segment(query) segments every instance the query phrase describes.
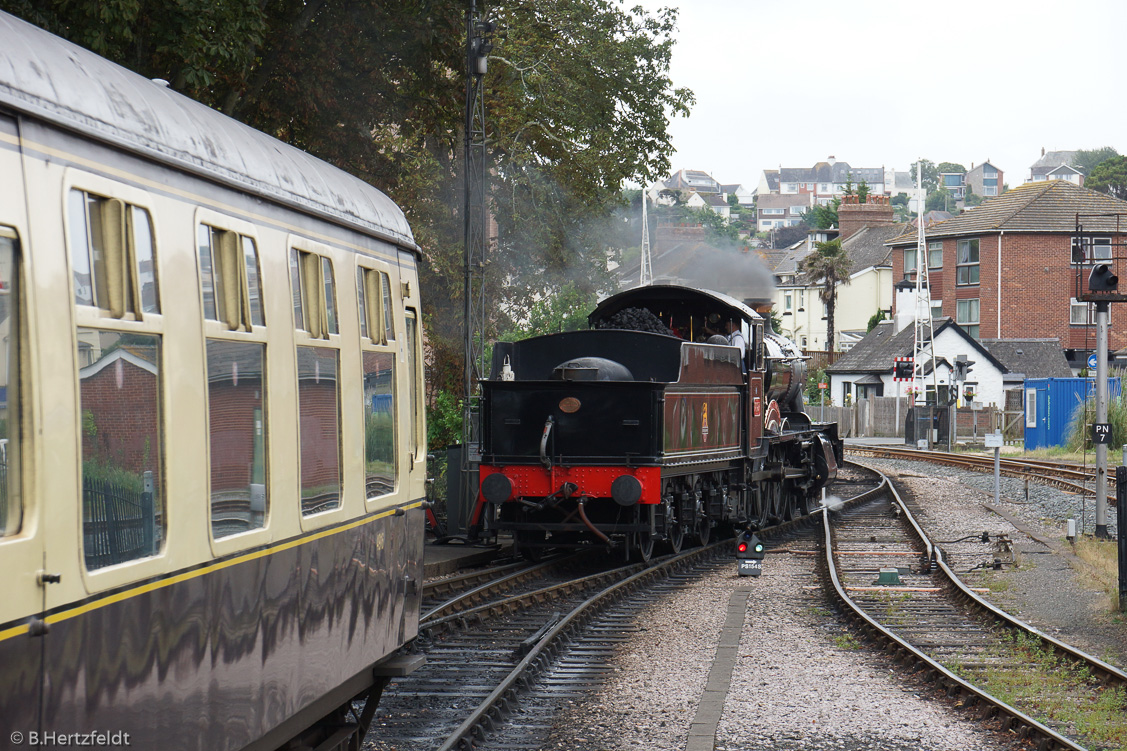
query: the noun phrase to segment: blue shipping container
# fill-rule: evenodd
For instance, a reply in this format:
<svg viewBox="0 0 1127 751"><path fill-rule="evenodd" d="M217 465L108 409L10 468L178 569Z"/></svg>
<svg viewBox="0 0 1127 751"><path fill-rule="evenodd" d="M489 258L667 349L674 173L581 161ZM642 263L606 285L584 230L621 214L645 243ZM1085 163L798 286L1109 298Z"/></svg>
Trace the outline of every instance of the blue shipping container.
<svg viewBox="0 0 1127 751"><path fill-rule="evenodd" d="M1044 378L1040 379L1028 379L1024 382L1025 398L1025 450L1065 445L1070 423L1074 415L1087 398L1095 398L1095 378ZM1121 392L1120 378L1108 378L1109 398L1118 398Z"/></svg>

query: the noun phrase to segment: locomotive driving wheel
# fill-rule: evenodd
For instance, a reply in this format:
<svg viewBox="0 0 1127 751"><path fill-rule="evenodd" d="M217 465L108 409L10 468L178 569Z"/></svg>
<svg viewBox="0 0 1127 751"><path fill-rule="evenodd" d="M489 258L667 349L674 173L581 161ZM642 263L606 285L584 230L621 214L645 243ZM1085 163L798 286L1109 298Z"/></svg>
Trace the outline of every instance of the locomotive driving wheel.
<svg viewBox="0 0 1127 751"><path fill-rule="evenodd" d="M692 516L694 537L702 547L708 545L711 535L711 521L708 514L708 503L705 499L707 491L702 480L698 479L694 485L694 491L693 495L696 501Z"/></svg>
<svg viewBox="0 0 1127 751"><path fill-rule="evenodd" d="M631 535L633 546L637 551L639 559L644 563L649 563L653 556L655 540L654 532L655 526L655 506L647 506L639 509L638 518L640 522L649 526L648 530L637 532Z"/></svg>

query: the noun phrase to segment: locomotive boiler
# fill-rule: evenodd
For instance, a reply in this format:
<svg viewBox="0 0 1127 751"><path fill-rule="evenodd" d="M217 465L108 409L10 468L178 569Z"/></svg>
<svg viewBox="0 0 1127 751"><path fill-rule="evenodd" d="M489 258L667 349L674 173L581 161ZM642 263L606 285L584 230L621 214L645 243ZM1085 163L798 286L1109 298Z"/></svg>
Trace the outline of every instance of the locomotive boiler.
<svg viewBox="0 0 1127 751"><path fill-rule="evenodd" d="M807 513L843 459L836 424L813 423L801 406L806 364L795 344L770 330L769 323L751 307L720 293L671 284L654 284L607 297L589 316L589 329L496 344L490 377L482 383L480 489L470 526L480 536L510 531L521 554L534 559L546 548L606 546L646 561L660 542L677 552L686 544L707 544L715 530L726 535L738 528L757 528ZM731 345L715 332L729 322L743 333L746 348Z"/></svg>

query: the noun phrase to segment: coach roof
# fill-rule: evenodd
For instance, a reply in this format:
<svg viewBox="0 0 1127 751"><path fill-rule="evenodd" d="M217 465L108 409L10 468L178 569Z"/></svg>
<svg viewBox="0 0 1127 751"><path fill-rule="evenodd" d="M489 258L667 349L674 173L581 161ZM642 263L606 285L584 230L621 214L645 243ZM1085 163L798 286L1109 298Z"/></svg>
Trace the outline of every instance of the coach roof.
<svg viewBox="0 0 1127 751"><path fill-rule="evenodd" d="M52 34L5 13L0 13L0 104L101 141L260 196L294 206L344 224L358 226L395 244L417 248L403 212L381 191L346 172Z"/></svg>

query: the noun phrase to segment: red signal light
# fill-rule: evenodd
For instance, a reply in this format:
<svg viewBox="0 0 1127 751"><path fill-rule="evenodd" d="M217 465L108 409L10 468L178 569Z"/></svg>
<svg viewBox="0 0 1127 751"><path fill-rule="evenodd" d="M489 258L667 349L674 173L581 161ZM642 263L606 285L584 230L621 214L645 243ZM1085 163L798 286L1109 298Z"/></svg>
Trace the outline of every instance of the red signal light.
<svg viewBox="0 0 1127 751"><path fill-rule="evenodd" d="M748 544L744 541L738 542L737 552L742 553L746 552L748 548Z"/></svg>

